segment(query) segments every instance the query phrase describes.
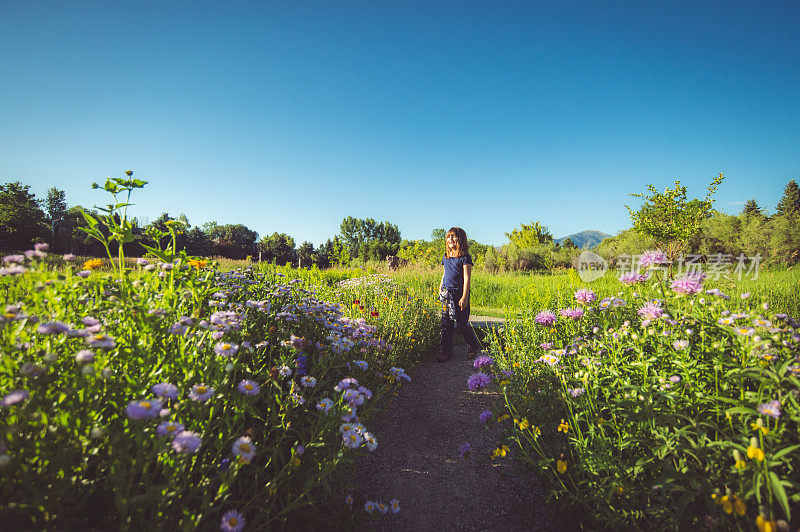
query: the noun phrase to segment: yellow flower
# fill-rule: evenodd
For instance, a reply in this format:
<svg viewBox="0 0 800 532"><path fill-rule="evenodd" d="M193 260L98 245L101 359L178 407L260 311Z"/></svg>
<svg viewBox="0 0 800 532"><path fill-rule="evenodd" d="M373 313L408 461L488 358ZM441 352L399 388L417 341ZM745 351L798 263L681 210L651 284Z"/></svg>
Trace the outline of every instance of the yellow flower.
<svg viewBox="0 0 800 532"><path fill-rule="evenodd" d="M102 267L102 263L103 264L101 259L95 259L97 258L93 259L90 259L84 262L83 267L84 270L93 270Z"/></svg>
<svg viewBox="0 0 800 532"><path fill-rule="evenodd" d="M617 494L622 495L624 492L624 488L621 486L615 486L614 490Z"/></svg>
<svg viewBox="0 0 800 532"><path fill-rule="evenodd" d="M558 427L558 431L561 432L567 433L569 429L569 425L565 422L563 418L562 418L560 423Z"/></svg>
<svg viewBox="0 0 800 532"><path fill-rule="evenodd" d="M756 431L761 430L761 432L765 435L767 435L770 431L769 427L763 425L763 421L760 417L757 422L753 423L751 423L751 429Z"/></svg>
<svg viewBox="0 0 800 532"><path fill-rule="evenodd" d="M539 436L541 433L540 427L534 426L531 429L531 433L535 436Z"/></svg>
<svg viewBox="0 0 800 532"><path fill-rule="evenodd" d="M521 419L523 420L519 420L515 419L514 422L518 426L521 431L529 428L530 426L529 421L525 418Z"/></svg>
<svg viewBox="0 0 800 532"><path fill-rule="evenodd" d="M775 532L777 529L777 523L774 521L770 521L766 519L763 515L759 515L756 519L756 525L759 532Z"/></svg>
<svg viewBox="0 0 800 532"><path fill-rule="evenodd" d="M564 458L563 453L558 461L557 459L557 470L560 474L564 474L566 472L567 468L567 462L562 458Z"/></svg>
<svg viewBox="0 0 800 532"><path fill-rule="evenodd" d="M201 268L206 267L207 263L207 261L203 259L192 259L188 261L189 266L190 266L194 267L199 270Z"/></svg>
<svg viewBox="0 0 800 532"><path fill-rule="evenodd" d="M723 495L725 496L722 496L718 504L722 506L723 511L728 514L731 514L733 510L733 506L728 495Z"/></svg>
<svg viewBox="0 0 800 532"><path fill-rule="evenodd" d="M510 415L508 414L504 414L497 419L498 424L499 423L505 420L510 418Z"/></svg>
<svg viewBox="0 0 800 532"><path fill-rule="evenodd" d="M510 450L508 446L504 445L501 446L494 450L492 454L492 458L493 460L497 457L505 457Z"/></svg>
<svg viewBox="0 0 800 532"><path fill-rule="evenodd" d="M745 516L747 509L746 504L743 499L734 494L734 510L738 516Z"/></svg>
<svg viewBox="0 0 800 532"><path fill-rule="evenodd" d="M735 468L739 470L745 469L747 467L746 462L747 461L743 460L741 454L738 450L739 449L734 449L733 452L733 456L735 463Z"/></svg>
<svg viewBox="0 0 800 532"><path fill-rule="evenodd" d="M297 467L300 465L301 461L301 460L299 457L295 456L292 461L292 465L295 467Z"/></svg>
<svg viewBox="0 0 800 532"><path fill-rule="evenodd" d="M758 443L756 438L751 438L750 445L747 450L747 458L754 459L760 462L764 460L765 456L763 450L758 447Z"/></svg>

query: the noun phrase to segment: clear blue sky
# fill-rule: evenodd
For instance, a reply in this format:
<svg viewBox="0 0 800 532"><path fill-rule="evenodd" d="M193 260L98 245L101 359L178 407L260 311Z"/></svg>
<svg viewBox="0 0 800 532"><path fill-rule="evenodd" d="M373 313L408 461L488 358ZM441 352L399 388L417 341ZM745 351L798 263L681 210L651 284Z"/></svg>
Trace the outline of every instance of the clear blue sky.
<svg viewBox="0 0 800 532"><path fill-rule="evenodd" d="M718 171L727 174L715 206L733 214L751 197L773 212L788 180L800 177L800 5L798 1L533 1L321 1L196 2L22 1L0 0L0 182L23 181L41 198L51 185L66 190L68 204L90 206L108 201L89 184L131 169L150 184L135 197L134 215L152 220L162 212L187 215L191 223L242 223L264 235L277 231L318 244L337 233L343 216L371 217L397 224L405 238L428 238L433 228L460 225L477 241L499 245L519 223L540 220L558 237L589 228L613 234L631 225L624 204L639 205L628 193L643 191L649 182L662 189L678 178L698 197Z"/></svg>

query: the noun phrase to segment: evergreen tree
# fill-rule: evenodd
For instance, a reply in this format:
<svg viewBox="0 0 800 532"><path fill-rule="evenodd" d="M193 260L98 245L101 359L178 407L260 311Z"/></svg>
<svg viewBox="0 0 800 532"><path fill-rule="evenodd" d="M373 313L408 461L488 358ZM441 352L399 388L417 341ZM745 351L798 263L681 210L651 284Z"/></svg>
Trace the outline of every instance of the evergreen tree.
<svg viewBox="0 0 800 532"><path fill-rule="evenodd" d="M777 207L777 215L800 214L800 188L795 180L791 180L785 188L784 194Z"/></svg>
<svg viewBox="0 0 800 532"><path fill-rule="evenodd" d="M758 205L755 199L749 199L746 203L742 212L741 215L746 217L755 215L759 216L763 216L762 209Z"/></svg>

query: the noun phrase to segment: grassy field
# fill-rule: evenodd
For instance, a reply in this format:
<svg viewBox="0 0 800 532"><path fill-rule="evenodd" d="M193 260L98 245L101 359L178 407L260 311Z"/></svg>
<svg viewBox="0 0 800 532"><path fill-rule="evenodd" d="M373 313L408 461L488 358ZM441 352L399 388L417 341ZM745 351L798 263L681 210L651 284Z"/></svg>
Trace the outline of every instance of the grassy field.
<svg viewBox="0 0 800 532"><path fill-rule="evenodd" d="M573 292L579 288L590 288L598 293L610 295L618 293L622 286L617 279L617 271L610 271L602 278L590 283L583 282L573 269L560 273L544 274L496 273L476 271L473 276L471 296L472 314L502 317L507 313L514 314L532 309L560 307L570 304ZM725 293L733 297L747 292L792 315L800 315L800 272L793 270L762 270L757 280L743 276L741 281L734 279L708 279L705 284L709 288L719 288ZM441 278L441 271L418 268L408 268L392 274L398 282L435 294Z"/></svg>
<svg viewBox="0 0 800 532"><path fill-rule="evenodd" d="M472 315L500 317L534 309L557 307L568 304L575 290L579 288L590 288L598 293L615 294L621 290L617 271L609 270L604 277L590 283L583 282L574 270L564 270L552 273L524 273L514 272L492 273L476 269L473 275L471 295ZM346 279L379 273L388 274L399 283L421 293L430 293L435 299L441 277L441 270L415 266L406 267L396 272L388 272L383 264L367 268L300 269L283 266L217 257L209 260L216 261L221 272L241 268L258 268L282 273L302 280L309 285L331 287ZM800 315L800 271L791 269L763 269L756 280L744 275L741 279L707 279L705 285L709 288L719 288L728 295L737 296L747 292L794 316ZM132 268L136 259L127 259L128 265ZM79 262L92 257L78 257Z"/></svg>

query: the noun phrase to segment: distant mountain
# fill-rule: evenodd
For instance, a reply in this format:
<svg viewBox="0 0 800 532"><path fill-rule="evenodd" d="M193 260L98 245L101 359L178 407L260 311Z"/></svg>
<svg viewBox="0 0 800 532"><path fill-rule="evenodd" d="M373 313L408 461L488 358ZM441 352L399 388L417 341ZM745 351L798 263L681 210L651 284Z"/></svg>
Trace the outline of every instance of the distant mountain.
<svg viewBox="0 0 800 532"><path fill-rule="evenodd" d="M558 239L554 239L554 242L561 243L568 239L572 240L578 248L592 248L598 245L605 238L612 236L603 232L594 230L585 230L578 233L566 236Z"/></svg>

